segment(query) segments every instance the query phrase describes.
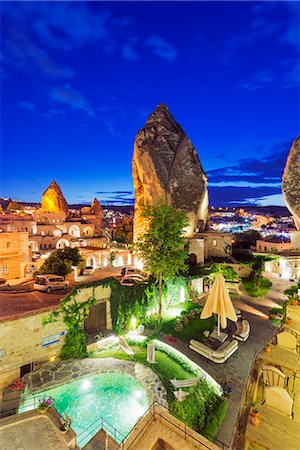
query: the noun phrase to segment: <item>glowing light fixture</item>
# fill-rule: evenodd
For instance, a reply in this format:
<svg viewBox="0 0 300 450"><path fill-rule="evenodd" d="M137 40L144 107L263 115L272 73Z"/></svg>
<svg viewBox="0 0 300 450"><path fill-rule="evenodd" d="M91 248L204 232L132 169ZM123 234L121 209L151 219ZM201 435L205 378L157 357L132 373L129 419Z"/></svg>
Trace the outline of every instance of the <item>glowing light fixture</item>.
<svg viewBox="0 0 300 450"><path fill-rule="evenodd" d="M185 301L185 291L183 286L181 286L180 289L180 303L184 303Z"/></svg>
<svg viewBox="0 0 300 450"><path fill-rule="evenodd" d="M137 320L135 316L133 316L131 320L131 327L134 329L136 329L137 324Z"/></svg>
<svg viewBox="0 0 300 450"><path fill-rule="evenodd" d="M91 385L91 381L87 379L83 381L81 385L81 386L83 390L88 390Z"/></svg>

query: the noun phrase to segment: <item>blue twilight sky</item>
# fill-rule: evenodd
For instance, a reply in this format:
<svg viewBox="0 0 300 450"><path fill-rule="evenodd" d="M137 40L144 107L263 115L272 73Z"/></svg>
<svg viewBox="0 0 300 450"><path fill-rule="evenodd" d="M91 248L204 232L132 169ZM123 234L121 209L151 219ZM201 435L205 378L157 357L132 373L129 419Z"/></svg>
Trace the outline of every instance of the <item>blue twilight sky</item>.
<svg viewBox="0 0 300 450"><path fill-rule="evenodd" d="M280 180L288 151L299 130L299 25L300 3L287 1L233 2L41 2L23 2L1 1L1 38L1 152L2 158L1 195L29 201L39 201L43 191L54 178L59 183L68 203L91 201L95 195L103 202L132 202L131 160L135 135L157 104L166 103L174 117L182 126L195 146L208 177L211 205L239 203L280 204Z"/></svg>

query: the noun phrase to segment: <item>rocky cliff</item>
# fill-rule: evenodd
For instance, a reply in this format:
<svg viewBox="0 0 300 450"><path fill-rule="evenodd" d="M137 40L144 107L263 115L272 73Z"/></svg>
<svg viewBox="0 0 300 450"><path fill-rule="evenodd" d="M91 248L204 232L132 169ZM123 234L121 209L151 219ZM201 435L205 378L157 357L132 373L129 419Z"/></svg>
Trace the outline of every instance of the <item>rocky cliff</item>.
<svg viewBox="0 0 300 450"><path fill-rule="evenodd" d="M176 208L184 210L187 214L189 221L187 232L187 237L192 237L198 228L201 232L205 229L208 218L208 203L207 178L199 160L198 154L182 128L174 119L165 105L161 103L149 117L145 125L137 134L134 145L134 151L132 166L135 200L134 229L134 240L144 231L144 220L142 216L143 207L147 204L155 205L160 199Z"/></svg>
<svg viewBox="0 0 300 450"><path fill-rule="evenodd" d="M41 210L44 212L52 212L56 213L61 212L68 213L68 205L66 201L58 184L54 180L44 192L42 198L42 203Z"/></svg>
<svg viewBox="0 0 300 450"><path fill-rule="evenodd" d="M300 230L300 134L293 143L289 153L285 167L283 176L282 181L282 191L285 202L287 207L293 216L297 230Z"/></svg>

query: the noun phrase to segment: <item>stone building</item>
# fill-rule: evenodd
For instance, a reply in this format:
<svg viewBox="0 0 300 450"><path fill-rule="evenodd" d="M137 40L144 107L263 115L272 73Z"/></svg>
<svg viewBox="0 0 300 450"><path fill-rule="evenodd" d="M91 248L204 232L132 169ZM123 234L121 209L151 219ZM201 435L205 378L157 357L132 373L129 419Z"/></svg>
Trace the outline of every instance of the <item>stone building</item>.
<svg viewBox="0 0 300 450"><path fill-rule="evenodd" d="M28 232L10 232L6 233L2 232L0 235L0 278L7 280L12 279L19 278L23 276L24 265L29 264L29 253L28 236Z"/></svg>
<svg viewBox="0 0 300 450"><path fill-rule="evenodd" d="M102 207L96 198L90 207L82 208L78 218L70 217L67 203L58 184L54 180L42 195L42 205L40 209L35 209L31 214L19 213L2 213L0 217L0 232L5 233L27 232L28 238L29 261L35 260L41 255L46 256L56 249L60 249L66 247L85 247L90 245L95 245L95 238L104 246L108 242L103 215Z"/></svg>

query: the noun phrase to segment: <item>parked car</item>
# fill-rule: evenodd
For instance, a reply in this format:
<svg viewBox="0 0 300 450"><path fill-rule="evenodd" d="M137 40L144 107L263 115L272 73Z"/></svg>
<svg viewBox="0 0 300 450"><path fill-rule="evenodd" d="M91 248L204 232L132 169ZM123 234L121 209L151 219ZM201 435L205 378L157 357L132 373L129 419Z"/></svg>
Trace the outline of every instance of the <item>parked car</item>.
<svg viewBox="0 0 300 450"><path fill-rule="evenodd" d="M143 275L134 273L134 274L125 275L123 278L123 280L126 279L132 279L138 281L142 281L142 282L147 280L147 277Z"/></svg>
<svg viewBox="0 0 300 450"><path fill-rule="evenodd" d="M95 270L93 266L86 266L83 271L83 275L90 275L94 274Z"/></svg>
<svg viewBox="0 0 300 450"><path fill-rule="evenodd" d="M123 267L121 271L121 276L124 276L130 274L137 273L135 274L142 273L141 270L138 269L132 266L126 266L128 267Z"/></svg>
<svg viewBox="0 0 300 450"><path fill-rule="evenodd" d="M137 283L139 283L147 281L147 279L146 277L139 274L131 274L123 277L120 283L122 284L120 285L132 286Z"/></svg>
<svg viewBox="0 0 300 450"><path fill-rule="evenodd" d="M64 290L68 289L69 285L69 281L65 280L64 279L63 277L55 275L56 274L47 274L45 275L38 275L35 280L35 282L33 288L36 290L43 291L49 293L53 290L66 289Z"/></svg>
<svg viewBox="0 0 300 450"><path fill-rule="evenodd" d="M123 278L120 283L123 286L134 286L137 282L136 280Z"/></svg>
<svg viewBox="0 0 300 450"><path fill-rule="evenodd" d="M39 252L34 252L32 255L32 261L36 261L41 258L41 253Z"/></svg>

